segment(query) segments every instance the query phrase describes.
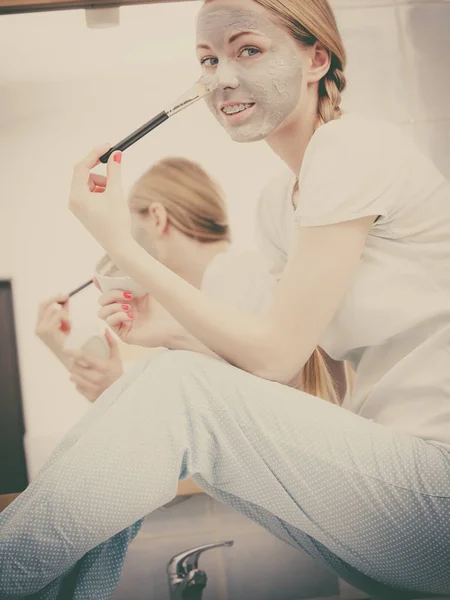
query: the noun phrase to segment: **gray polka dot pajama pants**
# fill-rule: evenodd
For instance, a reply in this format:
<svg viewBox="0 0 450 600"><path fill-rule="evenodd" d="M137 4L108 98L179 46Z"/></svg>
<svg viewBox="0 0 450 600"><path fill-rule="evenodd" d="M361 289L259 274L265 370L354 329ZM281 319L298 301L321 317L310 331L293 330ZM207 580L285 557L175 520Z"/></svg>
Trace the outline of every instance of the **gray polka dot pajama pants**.
<svg viewBox="0 0 450 600"><path fill-rule="evenodd" d="M144 516L174 498L179 478L192 477L209 494L229 504L289 544L301 548L336 572L341 578L377 597L401 599L450 593L450 453L443 447L394 431L297 390L256 377L220 361L191 352L161 350L142 361L107 390L64 439L27 489L0 516L0 599L56 600L64 578L78 564L74 600L108 600L116 587L128 545L138 531Z"/></svg>

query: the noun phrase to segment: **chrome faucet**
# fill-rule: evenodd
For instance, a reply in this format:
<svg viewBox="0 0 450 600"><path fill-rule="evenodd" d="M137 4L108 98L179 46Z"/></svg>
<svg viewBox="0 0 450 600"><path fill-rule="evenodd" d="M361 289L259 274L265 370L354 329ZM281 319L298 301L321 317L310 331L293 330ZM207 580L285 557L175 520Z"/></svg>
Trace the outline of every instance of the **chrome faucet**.
<svg viewBox="0 0 450 600"><path fill-rule="evenodd" d="M205 572L198 568L198 561L201 554L205 551L219 547L232 546L234 541L228 541L208 544L196 547L182 552L172 557L167 566L167 571L169 583L170 600L200 600L207 583L207 577Z"/></svg>

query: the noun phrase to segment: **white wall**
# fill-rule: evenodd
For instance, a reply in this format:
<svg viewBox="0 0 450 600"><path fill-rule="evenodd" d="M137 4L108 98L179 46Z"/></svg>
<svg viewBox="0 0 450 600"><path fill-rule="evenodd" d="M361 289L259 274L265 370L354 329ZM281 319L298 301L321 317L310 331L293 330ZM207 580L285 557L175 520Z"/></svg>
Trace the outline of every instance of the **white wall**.
<svg viewBox="0 0 450 600"><path fill-rule="evenodd" d="M32 477L59 437L85 412L89 404L73 390L64 371L33 335L38 302L50 295L71 289L91 276L93 265L103 252L66 209L72 165L94 145L107 141L114 143L156 114L196 79L198 71L193 52L194 19L199 5L194 2L122 8L120 28L90 31L84 27L84 11L5 16L0 19L0 268L0 277L13 278L15 310L26 421L29 468ZM406 2L391 0L336 0L334 4L349 55L348 74L349 84L342 107L379 114L402 125L433 156L440 168L450 176L449 39L446 23L450 23L450 2ZM233 231L240 246L253 244L252 214L258 193L266 180L282 166L263 144L239 145L230 141L201 103L186 111L179 114L125 152L123 166L126 188L155 160L166 155L181 155L199 161L222 185L229 201ZM97 310L95 290L87 290L73 301L74 316L78 324L90 320Z"/></svg>

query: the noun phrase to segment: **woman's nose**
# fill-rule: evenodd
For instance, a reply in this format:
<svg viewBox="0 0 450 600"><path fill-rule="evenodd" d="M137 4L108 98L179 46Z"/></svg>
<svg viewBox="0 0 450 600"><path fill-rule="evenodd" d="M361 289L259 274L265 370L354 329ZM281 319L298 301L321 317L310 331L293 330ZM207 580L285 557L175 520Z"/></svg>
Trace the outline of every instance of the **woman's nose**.
<svg viewBox="0 0 450 600"><path fill-rule="evenodd" d="M239 86L239 80L236 72L231 63L227 61L221 61L218 66L216 70L216 75L218 79L220 89L228 89L226 88L234 89Z"/></svg>

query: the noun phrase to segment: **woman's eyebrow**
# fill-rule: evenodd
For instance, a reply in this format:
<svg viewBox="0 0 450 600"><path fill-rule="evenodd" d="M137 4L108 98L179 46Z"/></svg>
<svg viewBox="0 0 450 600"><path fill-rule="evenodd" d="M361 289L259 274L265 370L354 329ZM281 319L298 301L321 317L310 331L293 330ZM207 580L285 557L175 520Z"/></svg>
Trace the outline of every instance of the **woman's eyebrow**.
<svg viewBox="0 0 450 600"><path fill-rule="evenodd" d="M263 34L257 31L253 30L244 30L242 31L237 32L239 33L234 34L228 39L228 43L233 43L235 40L244 35L255 35L261 37L265 37Z"/></svg>
<svg viewBox="0 0 450 600"><path fill-rule="evenodd" d="M261 37L267 37L263 34L254 30L244 30L236 33L230 36L229 40L228 38L228 43L230 44L237 40L240 37L246 35L255 35ZM211 49L209 45L205 43L201 43L196 46L197 49L202 49L209 50Z"/></svg>

